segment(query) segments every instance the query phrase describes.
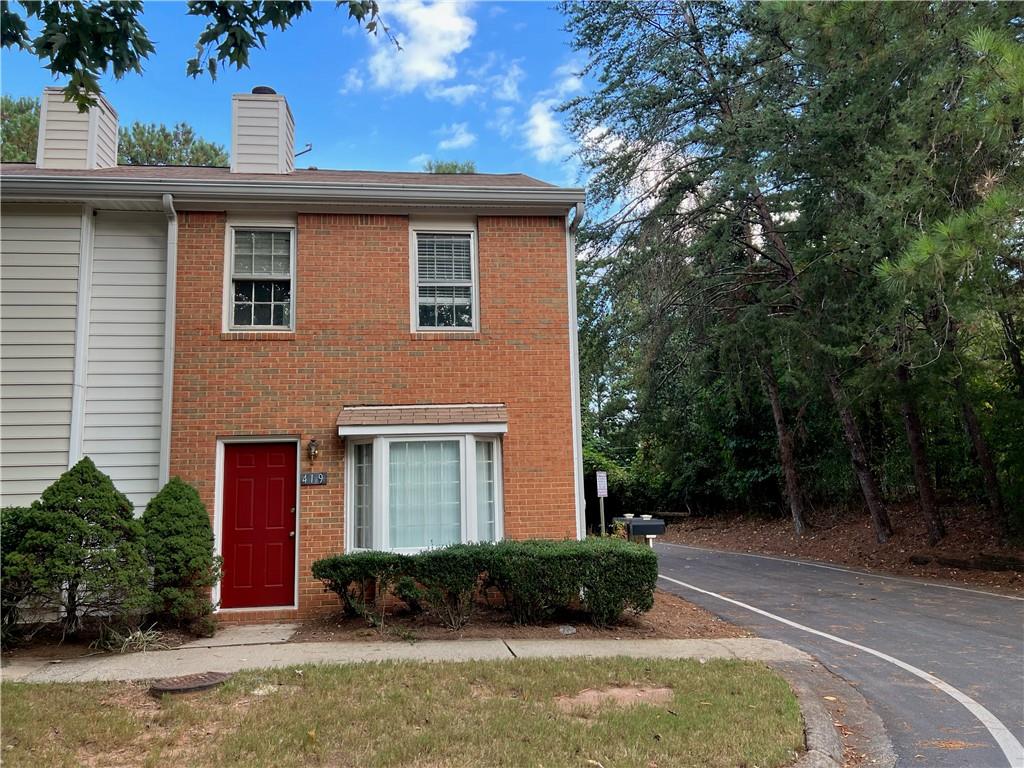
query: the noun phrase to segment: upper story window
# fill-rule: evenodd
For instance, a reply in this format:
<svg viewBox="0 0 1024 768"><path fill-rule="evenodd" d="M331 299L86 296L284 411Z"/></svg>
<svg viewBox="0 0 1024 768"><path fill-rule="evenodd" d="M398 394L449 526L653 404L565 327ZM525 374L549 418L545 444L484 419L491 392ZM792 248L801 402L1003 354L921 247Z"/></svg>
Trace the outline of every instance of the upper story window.
<svg viewBox="0 0 1024 768"><path fill-rule="evenodd" d="M231 276L229 318L230 328L234 330L289 330L293 328L294 306L294 229L257 229L233 228L232 233L230 272Z"/></svg>
<svg viewBox="0 0 1024 768"><path fill-rule="evenodd" d="M416 231L414 233L414 327L418 330L475 330L478 326L478 295L475 252L475 238L472 231Z"/></svg>

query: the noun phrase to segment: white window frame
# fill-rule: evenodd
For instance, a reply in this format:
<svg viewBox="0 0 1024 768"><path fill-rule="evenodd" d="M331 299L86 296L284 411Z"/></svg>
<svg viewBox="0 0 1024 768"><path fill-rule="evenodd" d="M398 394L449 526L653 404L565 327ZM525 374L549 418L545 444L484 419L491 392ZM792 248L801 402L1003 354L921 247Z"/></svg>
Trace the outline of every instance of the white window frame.
<svg viewBox="0 0 1024 768"><path fill-rule="evenodd" d="M239 220L229 220L225 235L225 248L222 332L243 334L249 332L268 333L294 333L296 325L297 285L297 227L294 219L269 220ZM234 310L234 252L235 232L240 231L249 231L288 232L290 249L290 301L288 326L266 325L235 326L233 322ZM240 279L259 279L255 276Z"/></svg>
<svg viewBox="0 0 1024 768"><path fill-rule="evenodd" d="M480 328L480 301L477 232L475 220L410 219L409 295L410 301L410 322L411 332L419 334L444 333L478 333ZM418 296L419 291L417 238L420 233L429 234L469 235L470 239L472 290L471 288L472 316L473 322L471 327L448 327L420 326L419 321Z"/></svg>
<svg viewBox="0 0 1024 768"><path fill-rule="evenodd" d="M355 546L355 453L353 446L359 443L373 443L372 486L372 550L412 554L426 550L431 547L390 548L389 486L390 444L397 442L425 442L458 441L460 454L461 512L461 543L478 542L477 486L476 477L476 441L491 442L494 446L495 500L495 524L494 541L504 539L502 439L495 433L476 434L472 433L453 434L444 432L431 434L391 434L372 437L350 437L346 440L344 512L345 516L345 551L364 551Z"/></svg>

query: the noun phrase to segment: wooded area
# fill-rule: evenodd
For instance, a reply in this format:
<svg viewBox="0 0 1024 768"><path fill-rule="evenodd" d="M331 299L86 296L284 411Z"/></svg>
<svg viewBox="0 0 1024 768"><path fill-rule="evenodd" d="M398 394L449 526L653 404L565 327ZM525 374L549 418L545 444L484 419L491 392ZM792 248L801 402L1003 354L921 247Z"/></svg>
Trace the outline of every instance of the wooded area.
<svg viewBox="0 0 1024 768"><path fill-rule="evenodd" d="M944 533L943 509L954 502L986 504L993 526L1018 537L1024 528L1024 252L1022 156L1024 121L1024 6L1018 3L739 4L632 1L564 4L562 10L596 88L565 106L588 174L589 215L582 228L579 297L586 468L608 470L611 488L633 506L670 512L712 513L731 510L788 515L802 534L811 506L860 505L867 511L879 542L892 533L887 505L915 497L934 544Z"/></svg>

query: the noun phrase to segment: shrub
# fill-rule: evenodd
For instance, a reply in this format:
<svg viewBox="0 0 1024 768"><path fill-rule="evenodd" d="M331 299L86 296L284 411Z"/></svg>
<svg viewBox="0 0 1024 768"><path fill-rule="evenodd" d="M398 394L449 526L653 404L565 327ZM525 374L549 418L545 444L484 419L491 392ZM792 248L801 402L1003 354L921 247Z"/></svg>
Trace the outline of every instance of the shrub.
<svg viewBox="0 0 1024 768"><path fill-rule="evenodd" d="M396 583L394 590L396 596L404 602L410 612L416 614L421 613L423 609L424 592L412 577L408 576L400 576Z"/></svg>
<svg viewBox="0 0 1024 768"><path fill-rule="evenodd" d="M445 626L454 630L460 629L469 621L474 607L476 592L481 582L481 576L487 569L492 545L482 544L464 545L460 544L434 550L429 550L413 557L412 562L413 577L422 585L425 605L428 611Z"/></svg>
<svg viewBox="0 0 1024 768"><path fill-rule="evenodd" d="M196 490L179 478L172 478L150 501L142 517L146 557L153 572L154 610L162 621L180 626L195 624L199 619L212 613L214 607L210 598L210 590L220 577L220 560L214 555L214 539L208 513Z"/></svg>
<svg viewBox="0 0 1024 768"><path fill-rule="evenodd" d="M325 583L326 589L338 595L346 614L367 616L367 596L369 589L384 591L408 570L408 557L396 553L369 551L361 551L325 558L314 562L312 568L313 576Z"/></svg>
<svg viewBox="0 0 1024 768"><path fill-rule="evenodd" d="M656 554L647 546L612 538L594 538L573 544L577 548L582 572L581 594L584 607L589 614L593 624L600 627L608 626L618 621L625 610L640 614L653 608L654 592L658 576L658 566Z"/></svg>
<svg viewBox="0 0 1024 768"><path fill-rule="evenodd" d="M60 609L62 628L65 634L75 634L86 617L98 616L113 620L142 616L151 607L150 576L142 544L142 528L128 499L115 488L109 477L98 470L87 456L56 480L29 509L20 545L6 557L4 579L13 578L28 584L31 593L50 609Z"/></svg>
<svg viewBox="0 0 1024 768"><path fill-rule="evenodd" d="M520 624L540 624L550 619L556 611L566 608L579 596L582 582L577 541L535 541L505 541L494 546L489 554L488 581L499 589L513 621Z"/></svg>
<svg viewBox="0 0 1024 768"><path fill-rule="evenodd" d="M19 639L19 622L22 617L22 607L33 591L31 581L24 573L16 574L17 568L11 569L11 556L20 549L31 514L31 509L27 507L6 507L0 510L0 592L0 646L7 648Z"/></svg>
<svg viewBox="0 0 1024 768"><path fill-rule="evenodd" d="M365 586L373 582L383 592L392 584L396 594L415 612L421 604L445 626L456 631L470 620L479 590L487 584L499 588L512 619L518 623L544 623L558 611L581 603L596 626L607 626L616 622L625 610L640 613L651 609L657 576L657 557L650 548L619 539L597 538L584 541L508 541L495 544L455 545L410 556L379 552L359 552L322 559L313 564L313 575L338 595L347 613L370 616L365 600Z"/></svg>

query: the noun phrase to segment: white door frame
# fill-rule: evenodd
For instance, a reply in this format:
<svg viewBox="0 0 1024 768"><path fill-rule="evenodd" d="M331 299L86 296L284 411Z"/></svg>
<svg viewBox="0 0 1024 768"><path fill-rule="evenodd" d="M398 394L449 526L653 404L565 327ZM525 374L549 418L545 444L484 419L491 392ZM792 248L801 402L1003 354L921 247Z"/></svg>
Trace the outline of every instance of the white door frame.
<svg viewBox="0 0 1024 768"><path fill-rule="evenodd" d="M230 613L290 609L298 609L299 585L299 576L300 500L301 438L293 435L255 435L253 436L238 436L218 437L216 441L214 519L213 523L214 549L216 555L222 558L224 512L223 505L225 459L225 446L229 444L248 443L294 443L296 450L296 505L295 518L294 556L295 569L293 591L293 603L289 605L224 608L220 608L221 588L220 581L213 587L212 598L216 612Z"/></svg>

